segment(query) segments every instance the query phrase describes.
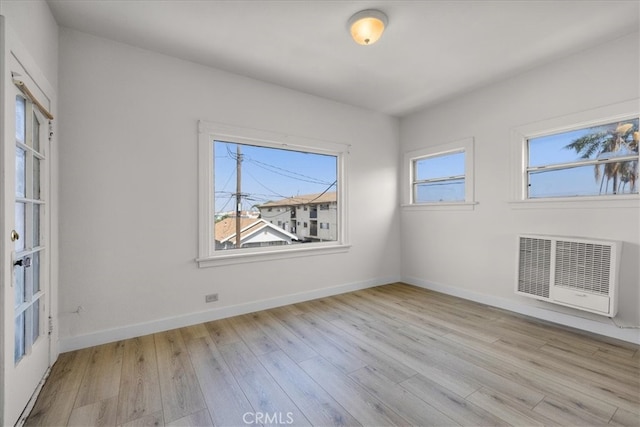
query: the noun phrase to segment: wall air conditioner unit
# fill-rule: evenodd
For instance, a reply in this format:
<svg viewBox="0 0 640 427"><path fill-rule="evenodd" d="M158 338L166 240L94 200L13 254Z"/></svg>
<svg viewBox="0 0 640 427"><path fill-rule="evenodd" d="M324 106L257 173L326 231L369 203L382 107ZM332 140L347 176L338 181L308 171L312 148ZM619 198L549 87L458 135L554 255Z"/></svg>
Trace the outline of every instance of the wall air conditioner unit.
<svg viewBox="0 0 640 427"><path fill-rule="evenodd" d="M610 317L615 317L617 310L617 298L618 274L622 242L597 240L593 239L538 235L519 235L518 278L515 293L521 295Z"/></svg>

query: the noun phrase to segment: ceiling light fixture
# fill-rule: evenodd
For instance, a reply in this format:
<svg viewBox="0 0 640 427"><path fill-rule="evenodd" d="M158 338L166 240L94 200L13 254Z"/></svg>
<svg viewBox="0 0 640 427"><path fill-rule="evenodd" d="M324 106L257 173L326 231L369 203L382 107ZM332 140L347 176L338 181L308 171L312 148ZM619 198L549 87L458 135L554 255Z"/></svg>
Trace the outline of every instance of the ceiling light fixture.
<svg viewBox="0 0 640 427"><path fill-rule="evenodd" d="M351 17L348 22L348 27L352 37L357 44L364 45L370 45L375 43L381 36L388 22L387 16L382 11L370 9L358 12Z"/></svg>

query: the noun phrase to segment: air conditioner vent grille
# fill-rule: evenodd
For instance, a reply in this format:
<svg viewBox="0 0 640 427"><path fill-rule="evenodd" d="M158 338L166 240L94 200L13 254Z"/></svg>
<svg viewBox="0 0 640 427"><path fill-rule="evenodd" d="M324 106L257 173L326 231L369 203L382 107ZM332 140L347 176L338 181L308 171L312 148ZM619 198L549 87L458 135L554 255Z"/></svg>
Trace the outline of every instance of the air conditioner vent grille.
<svg viewBox="0 0 640 427"><path fill-rule="evenodd" d="M610 281L611 246L571 241L557 240L556 245L555 285L583 291L606 295L610 293L609 285Z"/></svg>
<svg viewBox="0 0 640 427"><path fill-rule="evenodd" d="M528 294L546 298L549 297L551 262L551 240L545 239L528 238L522 237L520 241L519 272L518 285L518 291Z"/></svg>

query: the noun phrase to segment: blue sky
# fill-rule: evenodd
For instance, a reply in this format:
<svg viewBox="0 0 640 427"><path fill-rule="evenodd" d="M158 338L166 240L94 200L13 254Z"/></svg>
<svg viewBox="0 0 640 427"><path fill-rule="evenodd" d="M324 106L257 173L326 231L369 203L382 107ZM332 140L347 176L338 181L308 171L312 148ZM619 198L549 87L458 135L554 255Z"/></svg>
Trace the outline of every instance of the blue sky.
<svg viewBox="0 0 640 427"><path fill-rule="evenodd" d="M241 191L244 195L242 209L249 210L253 205L298 195L317 193L336 190L335 182L337 178L337 158L334 156L245 145L241 145L242 162ZM215 212L231 211L235 209L236 175L236 144L225 142L215 141L214 148L215 164Z"/></svg>
<svg viewBox="0 0 640 427"><path fill-rule="evenodd" d="M529 183L529 196L533 198L540 197L563 197L600 195L602 183L602 193L612 194L612 182L596 180L595 175L595 165L536 173L532 174ZM529 139L529 166L537 166L568 163L579 161L581 156L574 150L565 148L568 144L585 135L614 129L618 126L617 122L606 125L582 129ZM428 179L460 175L464 174L464 155L460 153L427 159L418 162L417 179ZM458 201L464 200L464 181L453 181L425 184L421 185L418 191L418 200L423 201L453 200ZM638 119L625 121L622 123L633 123L638 129ZM628 184L622 191L629 192Z"/></svg>
<svg viewBox="0 0 640 427"><path fill-rule="evenodd" d="M337 158L333 156L245 145L241 145L242 155L242 176L243 210L249 210L254 205L298 195L335 191L337 175ZM594 178L594 165L576 168L532 174L530 181L530 197L599 195L601 182ZM599 126L530 139L529 161L532 166L572 162L578 160L580 156L573 150L565 149L566 145L586 134L604 130L606 126ZM231 211L235 209L236 175L236 143L215 141L214 147L215 163L215 212ZM418 179L426 179L464 174L464 155L460 153L419 162ZM423 200L464 200L464 184L459 181L454 183L441 183L426 185L419 191ZM634 123L637 129L638 119L625 121ZM615 128L616 124L607 125Z"/></svg>
<svg viewBox="0 0 640 427"><path fill-rule="evenodd" d="M530 181L530 197L553 196L577 196L596 195L600 194L601 181L595 179L595 166L591 165L571 169L543 172L532 175ZM529 139L529 165L534 166L572 162L580 160L580 155L573 150L564 147L584 135L615 129L619 123L612 124L565 132L557 134ZM623 121L627 123L634 123L637 130L639 119ZM612 182L610 182L606 192L612 194ZM607 183L605 178L602 194L604 194ZM596 153L590 158L596 158ZM625 191L629 191L628 186Z"/></svg>

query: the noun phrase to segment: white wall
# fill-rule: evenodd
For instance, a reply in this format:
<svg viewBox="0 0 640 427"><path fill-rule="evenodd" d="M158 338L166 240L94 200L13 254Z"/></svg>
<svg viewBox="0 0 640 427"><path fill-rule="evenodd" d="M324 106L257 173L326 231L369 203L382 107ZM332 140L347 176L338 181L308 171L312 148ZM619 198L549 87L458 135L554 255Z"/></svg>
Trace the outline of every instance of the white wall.
<svg viewBox="0 0 640 427"><path fill-rule="evenodd" d="M57 86L58 70L58 26L48 6L44 0L2 0L0 4L0 14L6 17L9 24L17 34L21 42L37 63L53 88Z"/></svg>
<svg viewBox="0 0 640 427"><path fill-rule="evenodd" d="M515 209L508 203L511 198L510 128L625 101L639 97L639 37L637 33L538 68L516 77L456 98L437 106L414 114L401 120L401 152L450 142L471 136L475 138L475 191L478 204L473 211L402 211L402 276L406 281L578 327L638 341L638 330L617 330L606 318L514 296L516 235L524 232L612 239L624 241L620 285L620 304L617 322L624 325L640 324L639 267L640 221L637 207L624 209Z"/></svg>
<svg viewBox="0 0 640 427"><path fill-rule="evenodd" d="M76 348L293 300L396 280L400 275L397 167L399 128L397 119L197 65L62 28L60 42L61 176L61 349ZM194 260L197 256L197 123L199 119L352 144L348 182L350 239L353 246L348 253L313 256L270 262L198 269ZM203 295L218 292L221 300L215 304L205 304ZM81 305L85 309L78 314L73 313Z"/></svg>

